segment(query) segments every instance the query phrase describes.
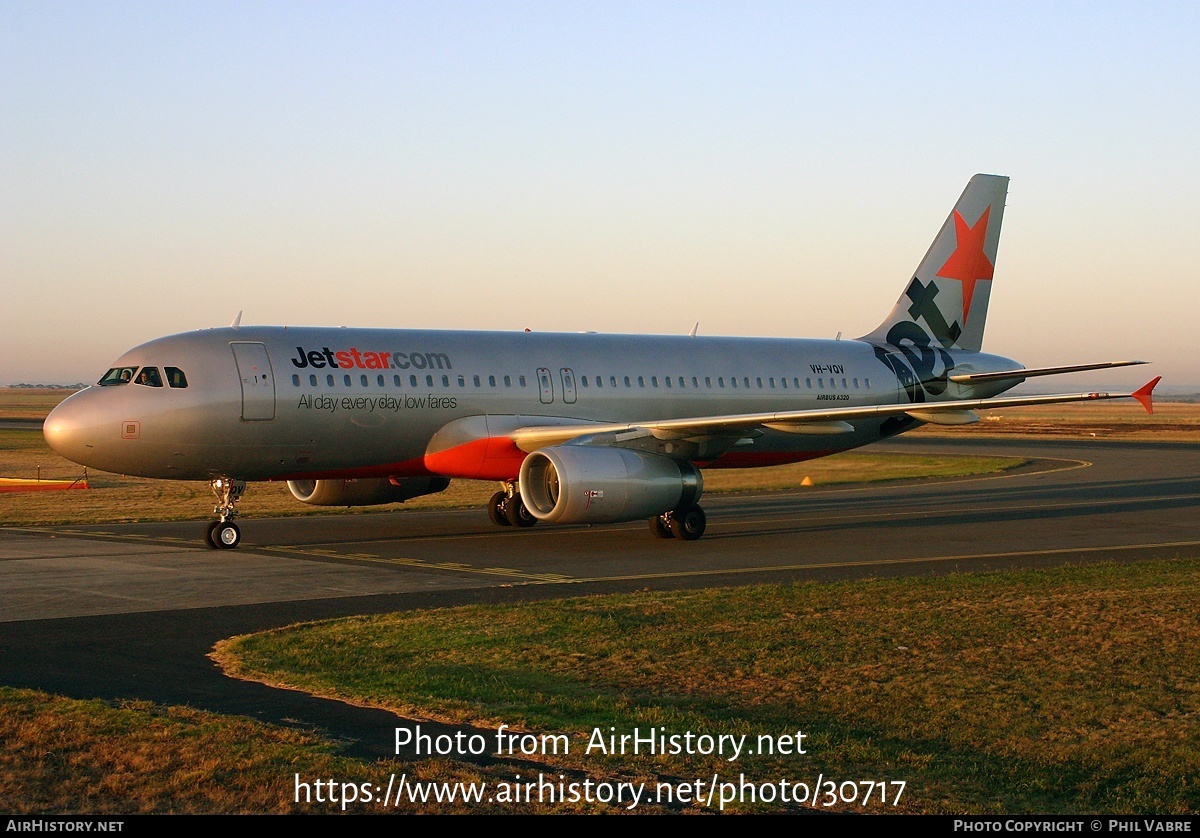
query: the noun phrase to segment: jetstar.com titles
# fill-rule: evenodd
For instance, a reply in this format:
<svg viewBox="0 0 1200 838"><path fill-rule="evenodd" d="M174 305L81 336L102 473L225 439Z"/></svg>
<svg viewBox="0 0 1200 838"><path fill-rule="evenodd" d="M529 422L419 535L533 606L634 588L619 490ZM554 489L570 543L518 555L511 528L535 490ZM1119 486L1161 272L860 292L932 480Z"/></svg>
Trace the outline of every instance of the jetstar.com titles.
<svg viewBox="0 0 1200 838"><path fill-rule="evenodd" d="M350 368L380 370L389 369L414 370L453 369L450 357L445 352L413 352L365 351L353 347L347 350L335 351L326 346L319 350L306 350L302 347L296 346L296 357L290 359L294 366L301 369L310 368Z"/></svg>

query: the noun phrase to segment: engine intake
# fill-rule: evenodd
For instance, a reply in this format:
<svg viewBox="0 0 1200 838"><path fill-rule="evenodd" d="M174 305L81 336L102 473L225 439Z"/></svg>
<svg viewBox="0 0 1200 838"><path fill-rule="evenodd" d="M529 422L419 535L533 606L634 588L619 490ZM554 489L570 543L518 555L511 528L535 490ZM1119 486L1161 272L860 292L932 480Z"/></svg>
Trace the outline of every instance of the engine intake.
<svg viewBox="0 0 1200 838"><path fill-rule="evenodd" d="M288 488L296 499L307 504L325 506L363 506L402 502L411 498L443 491L450 484L450 479L443 477L414 477L408 478L333 479L288 481Z"/></svg>
<svg viewBox="0 0 1200 838"><path fill-rule="evenodd" d="M703 482L700 470L688 462L621 448L564 445L544 448L530 454L523 462L519 478L520 495L525 506L533 516L543 521L569 523L612 523L646 518L695 504L703 491Z"/></svg>

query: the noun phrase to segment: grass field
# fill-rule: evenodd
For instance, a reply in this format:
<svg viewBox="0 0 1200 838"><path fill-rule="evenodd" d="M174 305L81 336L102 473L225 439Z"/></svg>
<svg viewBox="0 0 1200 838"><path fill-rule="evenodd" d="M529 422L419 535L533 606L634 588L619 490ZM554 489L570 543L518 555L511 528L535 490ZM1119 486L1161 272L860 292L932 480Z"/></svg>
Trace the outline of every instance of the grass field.
<svg viewBox="0 0 1200 838"><path fill-rule="evenodd" d="M865 811L968 813L1068 813L1193 814L1200 809L1200 631L1194 605L1200 592L1200 559L912 579L806 584L582 598L513 606L475 606L303 625L226 641L214 655L230 673L414 715L568 737L570 753L534 755L484 768L440 760L369 763L337 756L333 744L312 735L185 708L75 701L30 691L0 688L0 810L11 812L273 812L338 810L338 806L294 804L294 776L383 785L391 773L421 780L503 783L541 771L575 780L688 783L745 779L755 784L836 782L889 783L888 806L874 798ZM594 732L628 734L635 729L748 736L747 749L803 731L804 754L621 756L585 752ZM427 804L404 805L399 811L600 811L601 806ZM801 807L761 803L728 807L737 811L782 811ZM838 802L830 810L864 811L860 803ZM382 811L357 804L350 811Z"/></svg>
<svg viewBox="0 0 1200 838"><path fill-rule="evenodd" d="M333 621L233 639L220 645L216 657L234 674L423 717L571 736L572 753L552 761L597 775L702 777L743 773L764 782L773 778L907 781L901 812L1195 812L1200 810L1200 624L1194 608L1200 592L1200 560L1186 560L990 574L595 597L504 607L480 606ZM745 756L736 762L710 756L606 756L582 753L591 730L625 732L640 729L757 735L808 731L806 756Z"/></svg>
<svg viewBox="0 0 1200 838"><path fill-rule="evenodd" d="M511 779L513 772L502 766L482 768L440 760L368 762L337 756L334 743L313 734L183 707L163 707L144 702L110 703L74 700L34 691L0 687L0 811L10 814L273 813L322 813L343 811L341 805L316 802L315 794L296 802L296 774L311 786L315 780L337 780L336 800L343 797L341 785L386 784L393 773L414 782L495 783ZM355 802L345 808L352 813L523 813L549 809L526 805L443 803L435 807L405 800L387 807ZM604 810L601 806L571 805L554 809L560 812Z"/></svg>
<svg viewBox="0 0 1200 838"><path fill-rule="evenodd" d="M0 387L0 419L43 419L56 405L76 391L54 388L18 388Z"/></svg>
<svg viewBox="0 0 1200 838"><path fill-rule="evenodd" d="M1176 441L1200 441L1200 404L1155 401L1154 414L1146 414L1139 405L1127 400L1052 405L985 411L979 411L981 421L973 425L949 428L930 425L923 426L906 434L913 437L958 435L989 436L1068 437L1106 439Z"/></svg>

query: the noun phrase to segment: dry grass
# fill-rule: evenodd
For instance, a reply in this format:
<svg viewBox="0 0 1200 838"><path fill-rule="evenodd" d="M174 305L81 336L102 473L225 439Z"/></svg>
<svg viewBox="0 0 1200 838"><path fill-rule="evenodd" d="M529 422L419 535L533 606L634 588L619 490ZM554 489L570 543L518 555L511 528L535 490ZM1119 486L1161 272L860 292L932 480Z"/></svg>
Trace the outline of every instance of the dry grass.
<svg viewBox="0 0 1200 838"><path fill-rule="evenodd" d="M43 419L55 406L76 391L53 388L12 388L0 387L0 419Z"/></svg>
<svg viewBox="0 0 1200 838"><path fill-rule="evenodd" d="M1137 404L1125 401L1047 405L980 412L982 419L978 424L951 428L927 425L910 432L908 436L1011 436L1060 437L1160 441L1200 441L1200 404L1156 402L1154 415L1146 414Z"/></svg>
<svg viewBox="0 0 1200 838"><path fill-rule="evenodd" d="M115 706L99 701L80 701L33 691L0 687L0 811L12 814L267 813L340 812L339 804L295 801L295 774L310 783L320 779L386 789L391 773L416 782L429 781L478 783L511 780L515 770L503 765L481 768L439 760L368 762L337 756L331 743L313 734L262 724L246 718L219 715L182 707L164 707L145 702L126 702ZM603 811L609 807L579 805L555 806L446 803L416 804L407 801L395 807L354 803L346 811L361 813L509 813Z"/></svg>

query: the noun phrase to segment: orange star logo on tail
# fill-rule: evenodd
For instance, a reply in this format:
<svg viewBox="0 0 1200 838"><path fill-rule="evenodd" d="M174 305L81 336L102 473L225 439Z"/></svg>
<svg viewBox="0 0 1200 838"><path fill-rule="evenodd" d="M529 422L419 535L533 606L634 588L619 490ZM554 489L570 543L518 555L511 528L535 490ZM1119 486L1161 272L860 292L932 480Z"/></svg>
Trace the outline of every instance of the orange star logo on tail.
<svg viewBox="0 0 1200 838"><path fill-rule="evenodd" d="M956 209L953 213L956 238L956 248L954 252L938 272L937 276L962 282L963 322L965 327L969 313L976 282L983 280L993 280L994 266L983 251L990 211L990 205L981 215L974 227L969 226Z"/></svg>

